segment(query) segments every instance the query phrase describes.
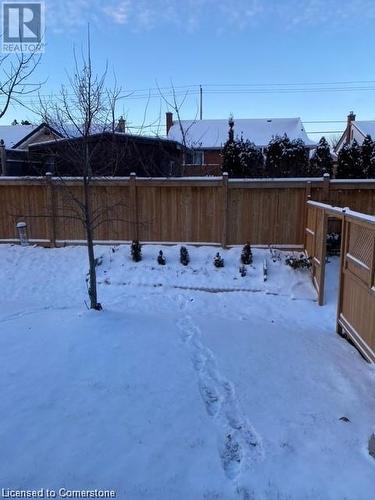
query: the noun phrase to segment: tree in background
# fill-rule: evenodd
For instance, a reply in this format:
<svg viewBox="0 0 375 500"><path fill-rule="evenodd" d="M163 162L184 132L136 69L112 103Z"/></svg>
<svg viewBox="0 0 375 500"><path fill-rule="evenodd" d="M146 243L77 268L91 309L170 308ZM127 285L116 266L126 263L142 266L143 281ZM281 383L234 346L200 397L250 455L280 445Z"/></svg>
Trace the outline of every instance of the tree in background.
<svg viewBox="0 0 375 500"><path fill-rule="evenodd" d="M283 137L277 136L271 139L266 149L266 154L265 171L267 177L282 177L281 172L283 169L283 156L285 148L287 148L290 142L287 136L285 134Z"/></svg>
<svg viewBox="0 0 375 500"><path fill-rule="evenodd" d="M301 177L306 176L308 169L308 153L305 145L302 139L290 140L285 133L284 137L276 136L270 141L266 151L265 173L267 177Z"/></svg>
<svg viewBox="0 0 375 500"><path fill-rule="evenodd" d="M233 117L230 117L228 124L229 124L228 140L224 146L222 154L222 172L228 172L229 177L246 178L250 177L255 178L264 176L264 158L261 149L249 140L244 140L242 136L239 140L234 138L234 122Z"/></svg>
<svg viewBox="0 0 375 500"><path fill-rule="evenodd" d="M366 173L366 177L370 179L375 179L375 150L371 158L369 167Z"/></svg>
<svg viewBox="0 0 375 500"><path fill-rule="evenodd" d="M243 138L237 139L232 142L227 141L223 149L222 158L223 156L222 169L223 172L228 172L229 177L246 178L255 178L264 176L264 158L261 149L256 146L255 144L248 140L244 141Z"/></svg>
<svg viewBox="0 0 375 500"><path fill-rule="evenodd" d="M289 177L304 177L307 175L309 166L309 160L308 151L302 139L296 139L291 141L290 142L290 147L286 149L284 155L286 156L287 162L289 166L289 170L286 176Z"/></svg>
<svg viewBox="0 0 375 500"><path fill-rule="evenodd" d="M355 139L351 145L347 144L340 151L338 157L337 178L355 179L364 177L362 166L361 149Z"/></svg>
<svg viewBox="0 0 375 500"><path fill-rule="evenodd" d="M375 145L370 135L367 135L364 140L362 144L361 151L361 168L363 177L373 177L375 172L374 171L375 149Z"/></svg>
<svg viewBox="0 0 375 500"><path fill-rule="evenodd" d="M21 97L24 97L38 91L41 87L41 82L32 82L32 77L40 62L42 56L38 52L39 47L36 47L35 52L23 53L5 54L0 57L0 119L4 116L8 110L11 104L18 104L22 105Z"/></svg>
<svg viewBox="0 0 375 500"><path fill-rule="evenodd" d="M330 147L325 137L322 137L319 142L316 148L310 161L310 165L309 174L313 177L320 177L327 173L332 177L333 171L333 162L331 154Z"/></svg>

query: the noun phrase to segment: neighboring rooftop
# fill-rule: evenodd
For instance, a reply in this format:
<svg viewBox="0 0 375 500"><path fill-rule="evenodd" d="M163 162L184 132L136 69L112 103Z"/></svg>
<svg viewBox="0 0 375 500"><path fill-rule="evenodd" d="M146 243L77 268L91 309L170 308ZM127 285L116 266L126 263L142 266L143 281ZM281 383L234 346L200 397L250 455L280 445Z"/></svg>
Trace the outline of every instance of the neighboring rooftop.
<svg viewBox="0 0 375 500"><path fill-rule="evenodd" d="M374 139L375 139L375 121L353 121L352 123L364 136L369 135Z"/></svg>
<svg viewBox="0 0 375 500"><path fill-rule="evenodd" d="M301 139L309 146L315 146L315 142L309 139L300 118L275 118L273 119L234 119L234 129L235 137L248 139L260 147L265 147L273 137L287 135L291 140L296 139ZM227 140L229 127L227 119L214 119L212 120L186 121L174 122L168 132L168 138L182 143L184 142L181 127L183 128L185 136L185 142L187 146L199 148L221 148Z"/></svg>
<svg viewBox="0 0 375 500"><path fill-rule="evenodd" d="M28 136L35 130L40 126L36 125L22 125L16 124L18 125L0 125L0 140L2 139L4 141L5 147L9 149L12 148L21 142L24 138Z"/></svg>

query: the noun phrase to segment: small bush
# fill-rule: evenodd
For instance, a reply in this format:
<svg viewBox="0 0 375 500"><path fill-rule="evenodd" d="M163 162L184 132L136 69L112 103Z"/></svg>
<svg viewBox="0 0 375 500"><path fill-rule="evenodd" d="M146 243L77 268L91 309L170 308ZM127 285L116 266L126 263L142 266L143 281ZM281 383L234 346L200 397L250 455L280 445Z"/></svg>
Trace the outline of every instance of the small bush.
<svg viewBox="0 0 375 500"><path fill-rule="evenodd" d="M221 254L217 253L214 259L214 266L218 268L220 268L224 267L224 259L219 255Z"/></svg>
<svg viewBox="0 0 375 500"><path fill-rule="evenodd" d="M239 268L239 272L241 276L241 277L245 277L247 274L247 270L245 265L241 265Z"/></svg>
<svg viewBox="0 0 375 500"><path fill-rule="evenodd" d="M241 254L241 260L242 264L247 265L248 265L252 264L253 260L253 257L251 247L249 243L247 243L243 248Z"/></svg>
<svg viewBox="0 0 375 500"><path fill-rule="evenodd" d="M159 254L157 258L157 261L159 265L165 265L166 263L166 259L163 254L162 249L161 251L160 249Z"/></svg>
<svg viewBox="0 0 375 500"><path fill-rule="evenodd" d="M332 232L334 233L329 233L327 236L326 245L327 243L327 255L330 256L340 255L341 245L341 234Z"/></svg>
<svg viewBox="0 0 375 500"><path fill-rule="evenodd" d="M295 255L287 256L285 262L285 263L293 269L310 269L312 264L311 261L311 257L307 257L303 254L298 255L300 256L293 256Z"/></svg>
<svg viewBox="0 0 375 500"><path fill-rule="evenodd" d="M272 260L274 263L279 262L281 262L281 254L280 252L276 250L271 247L269 248Z"/></svg>
<svg viewBox="0 0 375 500"><path fill-rule="evenodd" d="M189 254L187 248L183 246L182 246L180 250L180 261L182 265L186 266L189 264L190 260Z"/></svg>
<svg viewBox="0 0 375 500"><path fill-rule="evenodd" d="M133 261L138 262L142 260L142 255L141 251L142 245L136 240L134 240L131 245L131 254Z"/></svg>
<svg viewBox="0 0 375 500"><path fill-rule="evenodd" d="M103 256L101 256L96 258L95 259L95 267L98 267L102 265L103 261Z"/></svg>

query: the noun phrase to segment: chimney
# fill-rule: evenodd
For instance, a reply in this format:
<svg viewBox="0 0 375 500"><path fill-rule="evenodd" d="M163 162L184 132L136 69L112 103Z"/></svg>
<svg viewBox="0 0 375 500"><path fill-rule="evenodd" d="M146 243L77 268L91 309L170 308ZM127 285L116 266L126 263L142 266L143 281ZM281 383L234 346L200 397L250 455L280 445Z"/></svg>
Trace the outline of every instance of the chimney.
<svg viewBox="0 0 375 500"><path fill-rule="evenodd" d="M122 115L118 121L118 124L115 130L120 133L125 133L126 125L126 120L125 120Z"/></svg>
<svg viewBox="0 0 375 500"><path fill-rule="evenodd" d="M352 128L351 123L356 120L356 116L352 110L347 117L346 139L345 142L347 144L349 144L351 141L351 132Z"/></svg>
<svg viewBox="0 0 375 500"><path fill-rule="evenodd" d="M173 113L171 112L166 112L166 135L168 135L169 131L173 124Z"/></svg>

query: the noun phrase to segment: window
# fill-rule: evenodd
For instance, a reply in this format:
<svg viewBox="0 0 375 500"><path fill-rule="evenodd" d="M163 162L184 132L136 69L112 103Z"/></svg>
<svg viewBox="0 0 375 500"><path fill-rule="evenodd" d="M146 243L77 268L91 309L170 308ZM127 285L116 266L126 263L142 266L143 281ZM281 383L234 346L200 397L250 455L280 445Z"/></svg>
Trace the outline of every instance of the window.
<svg viewBox="0 0 375 500"><path fill-rule="evenodd" d="M184 157L184 164L187 165L203 165L204 161L204 155L203 151L189 150L191 151L186 151Z"/></svg>

